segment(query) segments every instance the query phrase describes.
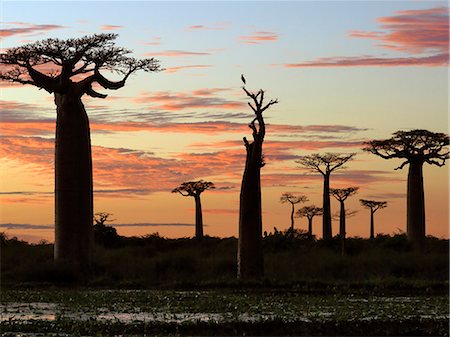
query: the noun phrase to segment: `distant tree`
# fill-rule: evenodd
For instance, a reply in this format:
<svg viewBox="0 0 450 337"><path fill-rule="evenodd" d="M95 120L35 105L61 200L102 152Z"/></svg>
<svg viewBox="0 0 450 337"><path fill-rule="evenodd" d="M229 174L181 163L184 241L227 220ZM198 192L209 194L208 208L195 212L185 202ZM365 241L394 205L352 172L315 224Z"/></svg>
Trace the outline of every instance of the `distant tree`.
<svg viewBox="0 0 450 337"><path fill-rule="evenodd" d="M94 214L94 241L97 243L109 248L115 246L119 239L119 234L118 236L117 231L114 227L106 225L107 223L115 221L115 219L110 219L113 214L106 212L99 212Z"/></svg>
<svg viewBox="0 0 450 337"><path fill-rule="evenodd" d="M98 34L80 38L63 40L52 38L5 50L0 56L1 71L0 80L32 85L53 94L57 109L55 153L55 237L54 256L56 260L62 260L75 266L88 265L92 260L93 219L92 164L89 121L81 99L83 95L104 99L107 96L94 90L92 85L97 84L102 88L115 90L123 87L129 76L139 70L150 72L157 71L159 67L158 60L152 59L138 60L127 56L129 50L114 45L117 34ZM117 73L123 76L120 81L110 81L100 73L104 70ZM50 72L42 72L46 68L50 68Z"/></svg>
<svg viewBox="0 0 450 337"><path fill-rule="evenodd" d="M330 176L333 171L345 168L343 165L354 157L355 153L348 154L332 153L326 153L324 154L315 154L303 156L298 160L296 162L302 166L314 172L319 172L324 177L323 194L323 239L328 240L332 238L331 208L330 207Z"/></svg>
<svg viewBox="0 0 450 337"><path fill-rule="evenodd" d="M195 237L200 240L203 236L203 222L201 201L200 196L205 190L214 189L215 187L213 183L201 180L197 181L190 181L182 183L180 186L172 190L172 193L178 193L183 196L187 196L194 197L195 201L195 212L196 216L195 221L196 221L195 226L196 230L195 233Z"/></svg>
<svg viewBox="0 0 450 337"><path fill-rule="evenodd" d="M238 267L237 276L241 280L256 279L260 279L264 273L262 246L262 219L261 196L261 184L260 173L261 169L265 164L262 149L266 129L263 117L263 112L273 105L279 102L276 100L271 100L267 103L264 102L265 91L260 89L256 94L247 90L245 86L241 88L251 100L248 104L255 116L248 126L252 131L253 142L249 142L245 136L243 139L246 150L246 162L242 180L240 196L239 225L238 255L237 262Z"/></svg>
<svg viewBox="0 0 450 337"><path fill-rule="evenodd" d="M104 212L99 212L94 214L94 221L96 225L103 225L107 222L111 222L115 221L115 219L111 219L112 213Z"/></svg>
<svg viewBox="0 0 450 337"><path fill-rule="evenodd" d="M370 238L372 241L375 237L374 230L374 213L378 210L387 207L387 202L385 201L376 201L372 200L360 199L359 201L363 207L370 209Z"/></svg>
<svg viewBox="0 0 450 337"><path fill-rule="evenodd" d="M373 140L365 143L364 150L386 159L398 158L404 160L402 164L395 169L402 169L405 165L409 165L407 185L407 237L417 250L424 250L426 232L425 215L424 189L423 184L423 164L427 163L431 165L444 166L447 159L449 159L449 151L444 149L449 143L449 135L442 133L436 133L421 129L407 131L396 131L391 138L383 140Z"/></svg>
<svg viewBox="0 0 450 337"><path fill-rule="evenodd" d="M300 218L301 217L307 217L308 221L308 238L312 240L312 224L314 216L318 215L322 215L323 211L323 208L316 207L315 205L310 205L312 206L305 206L300 209L296 211L296 217Z"/></svg>
<svg viewBox="0 0 450 337"><path fill-rule="evenodd" d="M345 200L349 197L355 194L359 188L357 187L351 187L347 188L340 188L342 189L332 188L330 190L330 194L334 196L336 200L338 200L340 204L340 227L339 234L341 241L341 252L344 256L345 252L345 248L346 228L346 219Z"/></svg>
<svg viewBox="0 0 450 337"><path fill-rule="evenodd" d="M280 198L280 202L283 203L290 203L291 205L291 225L290 229L293 234L294 232L294 219L295 205L299 203L303 203L309 200L308 199L305 195L295 195L291 193L283 193L281 197Z"/></svg>

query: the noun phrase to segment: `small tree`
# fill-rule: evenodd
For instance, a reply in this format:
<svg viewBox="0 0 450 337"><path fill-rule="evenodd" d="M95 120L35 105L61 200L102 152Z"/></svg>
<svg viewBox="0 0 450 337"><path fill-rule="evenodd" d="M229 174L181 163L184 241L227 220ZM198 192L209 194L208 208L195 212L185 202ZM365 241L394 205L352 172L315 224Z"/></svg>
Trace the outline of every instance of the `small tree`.
<svg viewBox="0 0 450 337"><path fill-rule="evenodd" d="M150 72L159 70L158 60L152 59L139 60L126 56L131 52L124 48L116 47L114 41L118 35L112 34L97 34L80 38L63 40L57 39L48 39L9 49L0 54L0 62L3 70L0 74L0 80L32 85L53 94L56 108L55 167L55 237L54 256L56 260L62 260L76 267L90 264L92 258L93 224L92 160L89 121L82 100L83 95L99 98L103 98L107 96L94 90L92 85L97 84L102 88L115 90L123 87L129 76L139 70ZM106 70L115 72L123 76L120 81L112 81L104 77L101 72ZM53 70L49 73L39 72L40 66L48 66Z"/></svg>
<svg viewBox="0 0 450 337"><path fill-rule="evenodd" d="M308 199L305 195L295 195L291 193L283 193L281 197L280 198L280 202L283 203L290 203L291 205L291 225L290 229L291 233L294 233L294 219L295 205L299 203L303 203L309 200Z"/></svg>
<svg viewBox="0 0 450 337"><path fill-rule="evenodd" d="M172 190L172 193L178 193L183 196L187 196L194 197L195 201L195 215L196 213L195 222L195 229L196 227L195 236L197 239L201 239L203 236L203 222L201 201L200 196L205 190L214 189L215 187L213 183L201 180L197 181L190 181L182 183L180 186Z"/></svg>
<svg viewBox="0 0 450 337"><path fill-rule="evenodd" d="M314 216L318 215L322 215L323 211L323 208L316 207L315 205L310 205L312 206L305 206L300 209L296 211L296 217L300 218L301 217L307 217L308 221L308 238L312 240L312 224Z"/></svg>
<svg viewBox="0 0 450 337"><path fill-rule="evenodd" d="M113 214L106 212L99 212L94 214L94 219L95 225L103 225L107 222L111 222L115 221L115 219L111 219L111 217Z"/></svg>
<svg viewBox="0 0 450 337"><path fill-rule="evenodd" d="M299 160L295 161L302 166L314 172L319 172L324 177L323 192L323 239L328 240L332 238L332 225L331 218L330 195L330 176L333 171L345 168L344 164L350 160L355 156L355 153L348 154L332 153L328 153L324 154L314 154L306 156L302 156Z"/></svg>
<svg viewBox="0 0 450 337"><path fill-rule="evenodd" d="M264 273L262 246L262 219L261 196L261 184L260 173L261 169L265 164L262 149L266 129L262 113L279 101L271 99L268 103L264 103L265 91L260 89L256 94L247 90L244 85L242 89L251 100L248 104L255 116L248 126L252 131L253 142L249 142L245 136L243 139L246 151L246 158L245 167L242 180L240 196L239 223L238 258L237 259L237 277L244 280L253 279L260 279Z"/></svg>
<svg viewBox="0 0 450 337"><path fill-rule="evenodd" d="M360 199L360 204L364 207L370 209L370 239L373 240L375 236L374 225L374 213L378 210L387 207L387 202L385 201L376 201L372 200Z"/></svg>
<svg viewBox="0 0 450 337"><path fill-rule="evenodd" d="M94 214L94 238L95 242L100 244L106 247L113 247L118 241L119 237L115 228L111 226L105 225L108 222L112 222L116 220L111 218L112 214L105 212L99 212Z"/></svg>
<svg viewBox="0 0 450 337"><path fill-rule="evenodd" d="M340 189L330 188L330 194L334 196L338 200L340 204L340 227L339 234L341 241L341 252L343 256L345 253L345 249L346 227L346 219L345 200L349 197L355 194L359 188L357 187L351 187L347 188Z"/></svg>
<svg viewBox="0 0 450 337"><path fill-rule="evenodd" d="M404 161L396 170L400 169L409 164L407 184L407 234L408 238L418 250L424 250L426 232L425 215L425 208L423 178L423 164L426 163L441 167L445 165L445 161L449 158L449 151L444 148L449 145L449 136L443 133L436 133L421 129L407 131L396 131L391 138L384 140L373 140L365 143L364 150L386 159L398 158Z"/></svg>

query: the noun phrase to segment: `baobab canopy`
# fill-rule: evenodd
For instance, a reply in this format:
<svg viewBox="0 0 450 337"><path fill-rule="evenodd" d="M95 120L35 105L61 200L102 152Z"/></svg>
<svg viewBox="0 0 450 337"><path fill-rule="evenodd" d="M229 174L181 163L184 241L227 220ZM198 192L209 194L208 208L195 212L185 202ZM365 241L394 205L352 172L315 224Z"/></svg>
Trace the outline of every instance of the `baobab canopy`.
<svg viewBox="0 0 450 337"><path fill-rule="evenodd" d="M133 73L138 70L150 72L159 70L159 61L152 58L140 60L127 56L131 51L125 48L115 46L116 34L96 34L94 35L64 40L52 38L8 49L0 55L0 62L5 70L0 73L0 79L23 84L30 84L44 89L50 93L65 93L73 83L74 78L79 79L75 86L75 91L80 97L84 94L94 97L103 98L107 96L93 90L92 85L95 82L105 89L118 89L124 86L127 78ZM116 82L108 80L101 74L100 70L114 72L123 76L122 80Z"/></svg>

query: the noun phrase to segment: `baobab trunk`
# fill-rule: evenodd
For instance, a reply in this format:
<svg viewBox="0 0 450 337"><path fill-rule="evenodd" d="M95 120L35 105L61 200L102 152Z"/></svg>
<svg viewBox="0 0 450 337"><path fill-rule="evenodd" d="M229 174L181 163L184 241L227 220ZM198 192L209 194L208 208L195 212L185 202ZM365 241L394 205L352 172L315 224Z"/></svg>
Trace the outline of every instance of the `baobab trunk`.
<svg viewBox="0 0 450 337"><path fill-rule="evenodd" d="M201 239L203 236L203 225L202 212L202 208L201 204L200 195L196 195L195 197L195 201L196 221L196 229L195 236L197 239Z"/></svg>
<svg viewBox="0 0 450 337"><path fill-rule="evenodd" d="M291 204L292 207L291 212L291 231L293 237L294 234L294 213L295 209L294 204Z"/></svg>
<svg viewBox="0 0 450 337"><path fill-rule="evenodd" d="M92 165L89 120L80 98L72 93L62 94L55 93L55 102L57 109L56 135L55 146L55 239L54 254L55 260L66 263L75 268L87 266L91 263L92 257L93 235L93 198Z"/></svg>
<svg viewBox="0 0 450 337"><path fill-rule="evenodd" d="M308 239L312 239L312 224L313 218L311 217L312 218L308 218Z"/></svg>
<svg viewBox="0 0 450 337"><path fill-rule="evenodd" d="M330 202L330 177L327 173L324 176L323 200L323 218L322 216L323 224L323 239L326 240L330 240L332 237L331 211Z"/></svg>
<svg viewBox="0 0 450 337"><path fill-rule="evenodd" d="M409 167L407 189L407 234L408 238L416 248L423 251L425 243L425 207L423 179L423 161L411 160Z"/></svg>
<svg viewBox="0 0 450 337"><path fill-rule="evenodd" d="M373 240L374 238L374 213L373 209L371 209L370 214L370 240Z"/></svg>
<svg viewBox="0 0 450 337"><path fill-rule="evenodd" d="M345 253L345 245L346 229L345 209L344 202L342 201L340 201L340 228L339 233L341 241L341 254L344 255Z"/></svg>
<svg viewBox="0 0 450 337"><path fill-rule="evenodd" d="M261 194L260 174L262 155L262 144L259 140L246 145L247 155L245 168L241 187L240 200L239 227L238 256L238 278L243 280L256 279L262 278L264 273L262 245L262 237Z"/></svg>

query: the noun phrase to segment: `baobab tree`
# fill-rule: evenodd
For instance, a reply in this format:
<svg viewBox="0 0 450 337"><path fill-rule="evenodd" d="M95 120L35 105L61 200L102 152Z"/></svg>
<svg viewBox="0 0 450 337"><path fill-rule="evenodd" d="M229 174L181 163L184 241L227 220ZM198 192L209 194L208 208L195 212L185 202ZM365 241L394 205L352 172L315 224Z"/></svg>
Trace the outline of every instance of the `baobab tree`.
<svg viewBox="0 0 450 337"><path fill-rule="evenodd" d="M387 202L385 201L377 201L364 199L360 199L360 204L364 207L370 209L370 239L373 240L375 236L374 225L374 214L377 210L388 207L387 206Z"/></svg>
<svg viewBox="0 0 450 337"><path fill-rule="evenodd" d="M308 199L305 195L295 195L291 193L283 193L281 197L280 198L280 202L283 203L290 203L291 205L291 225L290 230L293 235L294 232L294 221L295 205L299 203L303 203L309 200Z"/></svg>
<svg viewBox="0 0 450 337"><path fill-rule="evenodd" d="M203 224L202 209L200 195L206 190L213 189L215 188L214 183L206 181L200 180L198 181L190 181L182 183L180 186L172 190L172 193L178 193L185 197L189 196L194 197L195 203L195 237L200 240L203 236Z"/></svg>
<svg viewBox="0 0 450 337"><path fill-rule="evenodd" d="M346 225L346 217L345 202L347 198L353 195L358 191L359 187L350 187L348 188L331 188L330 193L335 199L339 201L340 205L340 213L339 222L340 220L339 234L341 241L341 252L343 256L345 252Z"/></svg>
<svg viewBox="0 0 450 337"><path fill-rule="evenodd" d="M123 87L129 76L139 70L150 72L159 71L159 62L153 58L139 60L126 56L131 52L124 48L115 46L116 34L96 34L91 36L66 40L48 39L8 49L0 55L1 72L0 79L27 85L32 85L44 90L53 95L56 106L55 173L55 239L54 256L56 260L62 260L75 267L89 264L92 257L93 221L92 163L89 120L81 98L85 95L97 98L104 98L108 96L94 90L92 86L96 84L103 88L115 90ZM122 76L121 81L112 81L103 76L102 71L114 72ZM52 70L46 72L42 70L47 68Z"/></svg>
<svg viewBox="0 0 450 337"><path fill-rule="evenodd" d="M334 153L327 153L323 154L314 154L303 156L295 162L297 163L313 172L319 172L324 177L323 192L323 232L323 239L328 240L332 238L332 225L331 218L330 195L330 176L333 171L345 168L344 164L350 160L355 156L355 153L348 154Z"/></svg>
<svg viewBox="0 0 450 337"><path fill-rule="evenodd" d="M399 170L409 164L407 183L407 236L411 243L419 250L424 250L426 231L423 174L423 167L424 163L441 167L445 165L445 161L449 158L449 150L444 148L449 145L449 135L442 133L436 133L421 129L406 131L396 131L391 138L383 140L374 140L366 142L363 150L374 154L384 159L391 159L396 158L404 160L395 170Z"/></svg>
<svg viewBox="0 0 450 337"><path fill-rule="evenodd" d="M299 218L303 217L307 217L308 221L308 238L312 240L312 228L313 220L314 216L318 215L322 215L323 209L323 208L316 207L315 205L310 205L312 206L305 206L300 209L296 212L295 216Z"/></svg>
<svg viewBox="0 0 450 337"><path fill-rule="evenodd" d="M238 265L237 277L243 280L254 279L258 279L262 277L264 273L262 245L262 219L261 196L261 183L260 174L261 168L265 165L262 148L266 130L263 114L267 109L279 101L275 99L265 103L265 91L261 89L256 93L248 91L245 87L241 87L245 93L251 100L248 104L255 116L248 126L252 131L252 135L253 141L249 142L245 136L243 139L246 151L246 158L245 167L242 180L240 196L239 223L239 232L237 266Z"/></svg>

